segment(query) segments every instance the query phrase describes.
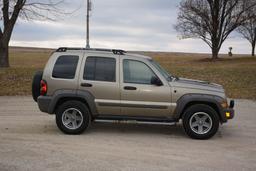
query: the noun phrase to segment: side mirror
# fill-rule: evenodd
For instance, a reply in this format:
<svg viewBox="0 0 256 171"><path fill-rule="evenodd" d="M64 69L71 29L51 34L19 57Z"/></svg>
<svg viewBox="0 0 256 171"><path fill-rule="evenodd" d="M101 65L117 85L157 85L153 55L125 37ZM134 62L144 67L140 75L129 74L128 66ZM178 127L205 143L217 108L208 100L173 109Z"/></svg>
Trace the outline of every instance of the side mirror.
<svg viewBox="0 0 256 171"><path fill-rule="evenodd" d="M154 85L158 86L162 86L163 84L159 78L155 76L152 76L151 80L151 84Z"/></svg>

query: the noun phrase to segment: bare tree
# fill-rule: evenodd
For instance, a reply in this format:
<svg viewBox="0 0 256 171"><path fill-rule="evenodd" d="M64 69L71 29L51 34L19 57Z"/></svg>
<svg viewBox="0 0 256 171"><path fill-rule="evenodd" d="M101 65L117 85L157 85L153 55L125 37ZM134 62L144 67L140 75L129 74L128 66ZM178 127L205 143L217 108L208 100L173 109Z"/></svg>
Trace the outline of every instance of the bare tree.
<svg viewBox="0 0 256 171"><path fill-rule="evenodd" d="M245 14L246 11L252 9L256 4L256 0L182 0L179 7L180 11L178 15L178 21L176 26L176 30L182 34L182 38L200 38L211 48L212 52L212 59L217 59L218 57L219 51L223 43L228 37L230 33L246 22L248 18Z"/></svg>
<svg viewBox="0 0 256 171"><path fill-rule="evenodd" d="M249 19L242 25L238 28L238 32L246 39L251 43L252 49L252 53L251 51L252 56L255 56L255 52L256 38L256 17L255 15L256 11L256 7L255 7L251 9L247 11L246 10L246 14Z"/></svg>
<svg viewBox="0 0 256 171"><path fill-rule="evenodd" d="M58 7L65 1L63 0L0 0L0 8L3 10L0 12L0 16L2 21L2 27L0 27L0 67L9 67L9 60L8 51L9 43L15 25L17 21L18 17L29 20L30 19L35 20L53 20L59 15L63 13L65 13Z"/></svg>

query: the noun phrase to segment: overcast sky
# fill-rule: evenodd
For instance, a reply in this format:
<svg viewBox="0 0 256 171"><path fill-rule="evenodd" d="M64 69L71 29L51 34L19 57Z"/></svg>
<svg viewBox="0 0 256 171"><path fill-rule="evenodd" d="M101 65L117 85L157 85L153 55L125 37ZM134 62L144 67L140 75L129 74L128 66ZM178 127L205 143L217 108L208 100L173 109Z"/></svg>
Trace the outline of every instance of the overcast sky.
<svg viewBox="0 0 256 171"><path fill-rule="evenodd" d="M91 47L96 48L118 48L128 50L153 51L188 52L196 52L211 53L210 49L205 43L198 39L192 39L180 40L179 35L173 27L176 22L179 0L97 0L93 0L93 10L91 14L91 25L90 27ZM64 46L73 47L85 47L86 23L86 5L85 0L71 0L63 5L67 11L78 10L70 16L63 17L55 22L45 21L25 21L20 19L15 27L11 42L11 45L16 46L45 47L55 48ZM228 47L233 46L233 53L250 53L250 44L245 40L241 38L236 34L232 34L222 47L221 52L228 53Z"/></svg>

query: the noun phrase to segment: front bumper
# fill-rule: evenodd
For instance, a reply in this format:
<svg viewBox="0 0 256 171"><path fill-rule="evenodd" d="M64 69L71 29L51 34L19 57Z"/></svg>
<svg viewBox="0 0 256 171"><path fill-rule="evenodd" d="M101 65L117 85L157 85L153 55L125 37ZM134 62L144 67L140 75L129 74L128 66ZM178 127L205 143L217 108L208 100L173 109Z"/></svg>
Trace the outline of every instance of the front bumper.
<svg viewBox="0 0 256 171"><path fill-rule="evenodd" d="M234 100L231 100L230 103L229 107L226 109L224 109L224 114L227 120L228 119L233 119L235 115L234 109L233 109L235 104Z"/></svg>
<svg viewBox="0 0 256 171"><path fill-rule="evenodd" d="M224 111L226 119L233 119L235 114L234 109L230 108L226 109Z"/></svg>

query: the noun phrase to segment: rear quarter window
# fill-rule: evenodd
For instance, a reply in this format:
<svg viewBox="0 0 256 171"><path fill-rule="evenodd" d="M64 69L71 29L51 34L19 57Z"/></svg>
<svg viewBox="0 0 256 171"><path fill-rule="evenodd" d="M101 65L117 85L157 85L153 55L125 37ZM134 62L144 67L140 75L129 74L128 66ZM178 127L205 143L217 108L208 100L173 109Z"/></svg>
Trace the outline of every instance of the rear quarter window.
<svg viewBox="0 0 256 171"><path fill-rule="evenodd" d="M74 79L78 62L79 58L79 56L64 55L59 57L57 59L53 69L52 76L53 78L70 79Z"/></svg>

